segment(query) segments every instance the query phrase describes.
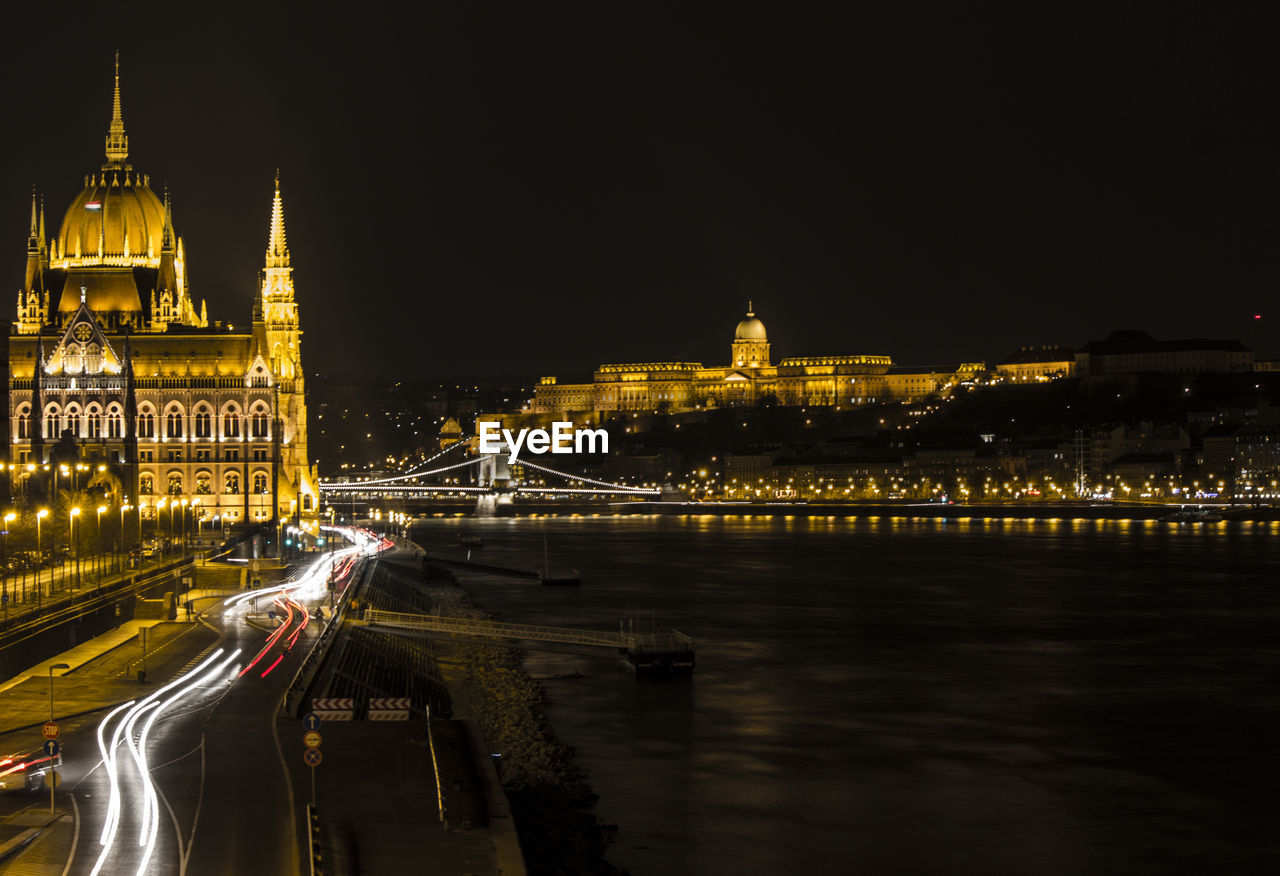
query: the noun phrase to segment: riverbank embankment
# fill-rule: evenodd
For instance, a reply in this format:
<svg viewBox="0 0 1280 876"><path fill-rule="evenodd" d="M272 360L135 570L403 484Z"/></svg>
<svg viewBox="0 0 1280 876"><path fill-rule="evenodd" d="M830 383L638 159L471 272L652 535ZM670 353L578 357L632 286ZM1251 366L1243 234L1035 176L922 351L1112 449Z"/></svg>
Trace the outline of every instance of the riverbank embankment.
<svg viewBox="0 0 1280 876"><path fill-rule="evenodd" d="M524 652L517 648L441 641L433 646L456 716L472 720L479 729L495 765L511 808L529 874L577 873L604 876L618 876L619 871L605 861L606 833L592 810L597 799L582 770L575 765L572 749L560 742L543 714L549 701L544 687L523 670ZM444 616L494 619L494 615L478 607L453 571L426 558L423 565L423 582Z"/></svg>

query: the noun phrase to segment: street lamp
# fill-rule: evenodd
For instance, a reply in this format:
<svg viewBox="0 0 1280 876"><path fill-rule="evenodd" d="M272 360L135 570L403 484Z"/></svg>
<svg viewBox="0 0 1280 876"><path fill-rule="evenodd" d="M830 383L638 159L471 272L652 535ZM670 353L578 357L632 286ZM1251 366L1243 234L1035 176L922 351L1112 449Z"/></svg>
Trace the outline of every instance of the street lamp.
<svg viewBox="0 0 1280 876"><path fill-rule="evenodd" d="M13 512L9 512L4 515L3 544L4 552L3 591L4 615L7 624L7 616L9 597L7 589L8 567L7 539L9 526L16 518L17 514Z"/></svg>
<svg viewBox="0 0 1280 876"><path fill-rule="evenodd" d="M126 502L121 502L120 509L120 526L118 539L117 562L117 571L122 571L123 554L125 547L125 512L130 509L130 505Z"/></svg>
<svg viewBox="0 0 1280 876"><path fill-rule="evenodd" d="M50 711L50 723L54 723L53 670L68 670L72 668L66 663L59 663L49 666L49 689ZM50 755L50 764L46 774L46 782L49 786L50 792L50 813L53 814L55 805L54 796L55 783L54 760Z"/></svg>
<svg viewBox="0 0 1280 876"><path fill-rule="evenodd" d="M38 604L42 595L41 582L41 567L43 562L41 528L42 521L49 513L49 509L43 508L37 511L37 545L36 584L37 600Z"/></svg>
<svg viewBox="0 0 1280 876"><path fill-rule="evenodd" d="M78 507L72 507L69 511L69 531L68 535L69 543L69 548L74 543L76 559L76 566L75 581L73 582L72 589L79 585L80 573L80 551L78 539L75 539L75 533L74 528L75 518L79 516L81 509Z"/></svg>
<svg viewBox="0 0 1280 876"><path fill-rule="evenodd" d="M101 518L103 513L108 510L106 506L102 505L97 507L96 511L97 519L97 525L98 545L99 549L97 561L97 582L99 595L101 596L103 548Z"/></svg>

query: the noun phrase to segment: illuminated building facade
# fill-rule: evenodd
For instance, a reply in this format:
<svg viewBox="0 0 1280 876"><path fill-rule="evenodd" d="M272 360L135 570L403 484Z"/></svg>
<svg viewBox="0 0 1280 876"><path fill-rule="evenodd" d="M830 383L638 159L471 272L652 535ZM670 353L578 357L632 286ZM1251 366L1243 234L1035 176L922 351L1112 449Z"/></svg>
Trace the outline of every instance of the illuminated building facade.
<svg viewBox="0 0 1280 876"><path fill-rule="evenodd" d="M561 383L554 377L542 377L528 411L536 417L560 417L582 421L618 412L673 413L757 404L770 399L787 406L858 406L896 400L913 400L943 392L986 371L984 363L968 363L956 368L896 368L889 356L864 354L791 357L772 363L766 328L750 306L745 317L736 325L728 365L708 367L696 362L657 362L602 365L594 372L592 382Z"/></svg>
<svg viewBox="0 0 1280 876"><path fill-rule="evenodd" d="M151 516L165 502L189 501L199 516L235 522L313 516L317 507L316 479L308 461L304 378L300 360L301 333L277 175L262 282L251 318L242 323L210 321L203 299L196 308L182 238L175 233L168 193L162 199L149 187L149 177L129 165L117 66L112 117L106 143L106 163L85 178L54 236L46 236L44 205L33 195L25 281L18 295L9 377L10 455L21 479L40 478L54 444L75 445L82 460L118 479L124 496Z"/></svg>
<svg viewBox="0 0 1280 876"><path fill-rule="evenodd" d="M997 376L1012 382L1042 382L1074 376L1076 371L1076 353L1071 347L1025 347L1016 351L997 364L995 370Z"/></svg>

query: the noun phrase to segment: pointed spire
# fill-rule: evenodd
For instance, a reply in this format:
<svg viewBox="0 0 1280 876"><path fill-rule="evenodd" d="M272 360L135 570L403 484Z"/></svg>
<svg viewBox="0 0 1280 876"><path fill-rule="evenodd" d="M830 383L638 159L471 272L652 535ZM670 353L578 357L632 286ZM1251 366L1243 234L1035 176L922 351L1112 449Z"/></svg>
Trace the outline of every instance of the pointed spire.
<svg viewBox="0 0 1280 876"><path fill-rule="evenodd" d="M275 190L272 209L269 242L266 258L266 267L289 267L289 254L287 248L278 167L275 178Z"/></svg>
<svg viewBox="0 0 1280 876"><path fill-rule="evenodd" d="M32 196L29 239L34 242L38 239L38 200L35 186L33 184L32 191Z"/></svg>
<svg viewBox="0 0 1280 876"><path fill-rule="evenodd" d="M747 312L746 315L749 318L753 318L755 314L754 315L753 301L749 299Z"/></svg>
<svg viewBox="0 0 1280 876"><path fill-rule="evenodd" d="M164 204L165 212L163 229L162 234L162 251L171 250L173 245L172 217L171 212L171 204L169 192L166 184L164 191Z"/></svg>
<svg viewBox="0 0 1280 876"><path fill-rule="evenodd" d="M122 115L119 73L119 53L117 50L115 61L115 73L112 117L106 142L106 156L109 164L118 166L123 164L128 156L128 141L125 131Z"/></svg>
<svg viewBox="0 0 1280 876"><path fill-rule="evenodd" d="M44 199L41 195L39 208L38 229L38 236L40 239L42 248L46 245L46 241Z"/></svg>

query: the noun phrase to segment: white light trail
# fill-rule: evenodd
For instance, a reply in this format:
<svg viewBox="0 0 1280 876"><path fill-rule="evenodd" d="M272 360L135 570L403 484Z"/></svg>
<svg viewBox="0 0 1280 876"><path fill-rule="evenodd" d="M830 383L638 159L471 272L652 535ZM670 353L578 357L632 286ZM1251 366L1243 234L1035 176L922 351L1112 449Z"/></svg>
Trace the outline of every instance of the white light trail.
<svg viewBox="0 0 1280 876"><path fill-rule="evenodd" d="M97 876L108 857L112 849L119 824L120 803L119 772L115 765L115 749L120 743L122 735L131 736L134 723L144 712L156 705L154 702L136 703L118 726L112 737L112 744L110 750L111 766L108 771L112 783L111 798L108 808L108 818L100 842L103 848L90 876Z"/></svg>
<svg viewBox="0 0 1280 876"><path fill-rule="evenodd" d="M132 742L133 726L146 711L160 706L157 700L168 691L196 676L199 685L199 674L222 654L223 649L218 649L193 669L160 688L131 707L112 735L112 741L107 753L109 757L108 774L111 785L111 799L108 805L108 817L100 842L103 848L90 876L97 876L111 853L118 830L121 807L121 794L119 784L119 773L115 759L115 750L122 739L127 743L133 760L141 775L144 786L144 821L147 816L145 806L150 803L145 794L145 789L150 787L150 778L144 766L144 759ZM100 723L99 734L101 739L102 729L110 719L121 710L115 709Z"/></svg>
<svg viewBox="0 0 1280 876"><path fill-rule="evenodd" d="M134 705L136 701L132 700L119 706L108 714L100 723L97 732L97 740L110 785L111 791L107 816L100 839L100 844L106 844L111 825L115 818L119 804L119 793L114 753L115 747L118 743L123 724L117 725L116 731L113 735L110 750L104 743L103 734L110 721L120 712Z"/></svg>
<svg viewBox="0 0 1280 876"><path fill-rule="evenodd" d="M242 653L238 648L217 666L185 687L162 704L150 715L140 736L137 748L141 756L141 771L144 778L146 797L144 824L139 837L139 845L145 845L144 853L137 872L138 876L143 876L153 853L158 834L159 818L159 805L154 783L150 778L146 752L146 741L152 726L163 711L169 708L204 684L214 680Z"/></svg>

